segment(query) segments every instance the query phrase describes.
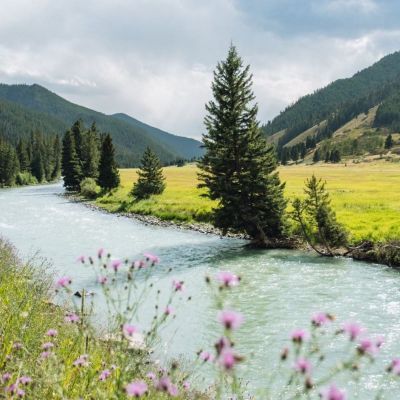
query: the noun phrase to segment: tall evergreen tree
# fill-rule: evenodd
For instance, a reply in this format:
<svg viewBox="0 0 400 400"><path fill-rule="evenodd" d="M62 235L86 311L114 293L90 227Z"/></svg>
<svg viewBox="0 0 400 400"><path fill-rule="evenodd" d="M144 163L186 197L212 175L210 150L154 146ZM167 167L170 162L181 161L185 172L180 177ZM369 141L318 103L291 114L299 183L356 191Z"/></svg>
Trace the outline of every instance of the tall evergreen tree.
<svg viewBox="0 0 400 400"><path fill-rule="evenodd" d="M98 185L103 189L108 191L119 186L120 181L119 172L117 168L114 155L115 151L110 134L108 134L103 137L99 164L99 175L97 181Z"/></svg>
<svg viewBox="0 0 400 400"><path fill-rule="evenodd" d="M73 136L75 145L75 149L77 156L79 162L80 162L82 168L83 161L82 148L83 137L83 133L84 129L82 120L80 119L73 124L71 128L71 132Z"/></svg>
<svg viewBox="0 0 400 400"><path fill-rule="evenodd" d="M0 138L0 186L11 186L15 184L16 176L19 170L19 164L17 154L13 146Z"/></svg>
<svg viewBox="0 0 400 400"><path fill-rule="evenodd" d="M147 148L144 153L141 161L141 165L140 169L138 173L138 180L134 185L131 194L137 199L145 199L150 197L151 195L160 194L164 191L165 187L164 177L162 173L162 169L160 163L160 161L155 153L148 147Z"/></svg>
<svg viewBox="0 0 400 400"><path fill-rule="evenodd" d="M20 167L20 171L24 172L29 170L29 165L30 163L26 145L24 141L21 139L19 139L16 149L18 157Z"/></svg>
<svg viewBox="0 0 400 400"><path fill-rule="evenodd" d="M201 182L198 186L207 188L206 196L219 202L214 212L214 222L225 234L229 230L240 232L244 231L252 237L254 243L260 246L268 246L269 238L281 236L284 230L284 215L286 203L283 196L284 187L275 171L277 166L274 147L268 145L261 133L257 119L258 106L252 103L255 99L252 89L252 77L249 72L249 66L245 67L234 46L231 46L226 60L218 63L212 85L213 99L205 106L208 114L205 118L207 133L203 135L203 141L206 152L199 164L200 171L199 178Z"/></svg>
<svg viewBox="0 0 400 400"><path fill-rule="evenodd" d="M51 175L51 180L55 180L59 178L60 177L61 169L61 157L62 153L60 139L59 135L56 135L54 139L53 146L53 163Z"/></svg>
<svg viewBox="0 0 400 400"><path fill-rule="evenodd" d="M83 175L86 177L97 178L98 174L99 162L100 155L99 142L99 138L97 130L95 123L93 123L90 129L83 135L82 142L82 152L83 166L82 164Z"/></svg>
<svg viewBox="0 0 400 400"><path fill-rule="evenodd" d="M320 161L321 159L320 150L318 149L316 149L313 156L313 162L315 163Z"/></svg>
<svg viewBox="0 0 400 400"><path fill-rule="evenodd" d="M391 134L389 134L386 139L385 142L385 149L391 149L393 146L393 139Z"/></svg>
<svg viewBox="0 0 400 400"><path fill-rule="evenodd" d="M62 158L61 162L62 166L62 173L64 181L64 186L67 190L72 191L78 191L80 188L80 183L83 177L80 162L79 162L75 148L74 136L71 131L67 131L63 137Z"/></svg>

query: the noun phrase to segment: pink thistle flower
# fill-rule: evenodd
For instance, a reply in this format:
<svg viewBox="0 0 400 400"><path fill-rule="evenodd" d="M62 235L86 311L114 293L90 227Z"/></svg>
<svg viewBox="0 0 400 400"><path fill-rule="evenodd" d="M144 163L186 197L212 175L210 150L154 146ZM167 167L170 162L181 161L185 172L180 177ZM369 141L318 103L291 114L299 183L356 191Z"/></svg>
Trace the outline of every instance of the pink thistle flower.
<svg viewBox="0 0 400 400"><path fill-rule="evenodd" d="M72 283L72 282L71 278L67 276L63 276L56 281L56 285L57 287L61 287L65 288Z"/></svg>
<svg viewBox="0 0 400 400"><path fill-rule="evenodd" d="M396 358L394 359L393 359L390 366L388 370L394 374L400 376L400 358Z"/></svg>
<svg viewBox="0 0 400 400"><path fill-rule="evenodd" d="M383 336L381 335L379 335L375 340L375 344L378 349L380 349L384 343L385 341Z"/></svg>
<svg viewBox="0 0 400 400"><path fill-rule="evenodd" d="M212 362L214 360L214 356L210 353L206 351L202 351L204 352L201 352L199 356L204 362L208 362L208 361Z"/></svg>
<svg viewBox="0 0 400 400"><path fill-rule="evenodd" d="M172 306L168 305L167 305L165 309L164 314L168 316L169 315L173 314L175 310L174 309Z"/></svg>
<svg viewBox="0 0 400 400"><path fill-rule="evenodd" d="M25 396L25 391L19 388L16 393L17 397L21 398Z"/></svg>
<svg viewBox="0 0 400 400"><path fill-rule="evenodd" d="M149 261L153 264L159 263L160 260L159 257L150 253L145 253L144 256L145 257L147 261Z"/></svg>
<svg viewBox="0 0 400 400"><path fill-rule="evenodd" d="M172 285L173 283L173 287L176 292L181 291L185 290L184 289L184 281L179 281L173 280Z"/></svg>
<svg viewBox="0 0 400 400"><path fill-rule="evenodd" d="M238 359L231 348L226 348L221 352L220 356L219 361L222 366L227 370L232 370L235 365L238 360Z"/></svg>
<svg viewBox="0 0 400 400"><path fill-rule="evenodd" d="M304 342L309 340L310 336L309 332L303 329L297 329L291 333L291 338L294 343L298 343L300 344Z"/></svg>
<svg viewBox="0 0 400 400"><path fill-rule="evenodd" d="M98 279L98 283L102 285L104 285L108 282L108 278L104 276L100 276Z"/></svg>
<svg viewBox="0 0 400 400"><path fill-rule="evenodd" d="M140 261L136 261L133 263L134 267L135 268L140 269L144 267L145 266L145 262L142 260L138 260Z"/></svg>
<svg viewBox="0 0 400 400"><path fill-rule="evenodd" d="M162 391L167 393L171 396L174 397L178 395L178 390L176 386L171 381L169 377L165 376L161 378L160 379L155 385L157 390Z"/></svg>
<svg viewBox="0 0 400 400"><path fill-rule="evenodd" d="M27 385L32 382L32 378L28 376L21 376L17 381L18 384Z"/></svg>
<svg viewBox="0 0 400 400"><path fill-rule="evenodd" d="M9 381L10 380L12 376L11 374L7 372L8 373L4 373L1 378L2 378L2 382L4 383Z"/></svg>
<svg viewBox="0 0 400 400"><path fill-rule="evenodd" d="M366 354L373 355L377 353L379 349L378 348L374 342L370 339L366 338L364 339L362 339L359 343L358 348L357 348L360 354Z"/></svg>
<svg viewBox="0 0 400 400"><path fill-rule="evenodd" d="M46 336L52 337L56 337L58 335L58 331L54 329L50 329L46 332Z"/></svg>
<svg viewBox="0 0 400 400"><path fill-rule="evenodd" d="M14 342L12 347L14 350L18 350L22 349L23 346L22 343L18 342Z"/></svg>
<svg viewBox="0 0 400 400"><path fill-rule="evenodd" d="M99 248L97 252L97 255L99 259L101 259L104 253L104 249L103 248Z"/></svg>
<svg viewBox="0 0 400 400"><path fill-rule="evenodd" d="M145 394L147 392L148 388L147 384L143 381L141 380L137 380L139 381L134 381L130 383L126 386L126 392L128 397L134 397L138 398Z"/></svg>
<svg viewBox="0 0 400 400"><path fill-rule="evenodd" d="M220 271L217 276L218 281L224 285L226 287L230 287L238 285L240 281L240 278L236 275L228 271Z"/></svg>
<svg viewBox="0 0 400 400"><path fill-rule="evenodd" d="M83 265L85 262L85 257L82 255L78 257L77 260L77 261L82 263Z"/></svg>
<svg viewBox="0 0 400 400"><path fill-rule="evenodd" d="M74 323L79 322L80 319L79 316L73 313L70 313L66 315L65 320L66 322L70 323Z"/></svg>
<svg viewBox="0 0 400 400"><path fill-rule="evenodd" d="M48 351L45 351L41 353L40 358L44 360L48 358L52 355L52 352Z"/></svg>
<svg viewBox="0 0 400 400"><path fill-rule="evenodd" d="M133 325L128 324L124 324L122 328L123 333L126 338L132 337L133 335L139 331L138 328Z"/></svg>
<svg viewBox="0 0 400 400"><path fill-rule="evenodd" d="M5 390L11 394L12 394L12 395L17 393L18 387L16 383L9 385Z"/></svg>
<svg viewBox="0 0 400 400"><path fill-rule="evenodd" d="M86 354L79 356L73 363L74 366L79 367L87 367L89 365L88 358L89 358L87 354Z"/></svg>
<svg viewBox="0 0 400 400"><path fill-rule="evenodd" d="M52 349L54 346L55 345L51 342L47 342L42 345L42 349L46 351Z"/></svg>
<svg viewBox="0 0 400 400"><path fill-rule="evenodd" d="M185 390L189 390L190 388L190 383L188 381L184 381L182 385Z"/></svg>
<svg viewBox="0 0 400 400"><path fill-rule="evenodd" d="M362 333L364 329L358 324L353 322L348 322L343 325L343 332L344 332L349 335L351 341L353 341Z"/></svg>
<svg viewBox="0 0 400 400"><path fill-rule="evenodd" d="M117 272L122 264L121 260L114 260L113 262L112 260L111 266L115 273L116 272Z"/></svg>
<svg viewBox="0 0 400 400"><path fill-rule="evenodd" d="M312 367L310 362L307 359L303 358L298 358L295 363L294 368L297 372L299 372L303 374L308 374L311 370Z"/></svg>
<svg viewBox="0 0 400 400"><path fill-rule="evenodd" d="M230 330L239 328L242 324L244 319L242 314L239 313L234 311L229 310L225 310L219 313L219 321L225 328Z"/></svg>
<svg viewBox="0 0 400 400"><path fill-rule="evenodd" d="M154 372L151 372L147 373L146 377L151 380L155 380L156 378L156 374Z"/></svg>
<svg viewBox="0 0 400 400"><path fill-rule="evenodd" d="M104 370L100 373L99 378L100 381L105 381L107 378L111 376L111 371L107 369L105 370Z"/></svg>
<svg viewBox="0 0 400 400"><path fill-rule="evenodd" d="M331 319L327 313L321 312L315 313L312 317L311 321L314 326L319 327L320 327L326 324L331 321Z"/></svg>
<svg viewBox="0 0 400 400"><path fill-rule="evenodd" d="M321 391L321 397L325 400L344 400L346 399L346 395L344 391L339 389L333 384L326 388Z"/></svg>
<svg viewBox="0 0 400 400"><path fill-rule="evenodd" d="M232 344L231 345L231 341L227 338L225 337L221 337L215 344L216 351L219 356L225 348L230 348Z"/></svg>

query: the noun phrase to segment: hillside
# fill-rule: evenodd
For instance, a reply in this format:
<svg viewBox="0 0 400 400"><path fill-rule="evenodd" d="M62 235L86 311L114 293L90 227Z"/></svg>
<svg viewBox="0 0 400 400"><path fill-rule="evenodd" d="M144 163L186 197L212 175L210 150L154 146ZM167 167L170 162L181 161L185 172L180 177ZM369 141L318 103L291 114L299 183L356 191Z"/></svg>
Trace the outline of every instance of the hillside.
<svg viewBox="0 0 400 400"><path fill-rule="evenodd" d="M61 134L78 119L82 119L85 125L90 126L94 121L100 131L111 133L115 144L117 159L121 166L136 166L145 148L149 146L157 153L163 163L168 163L177 159L189 159L202 155L201 143L195 140L173 135L140 122L128 116L110 116L70 102L39 85L10 85L0 84L0 133L12 140L19 136L26 137L33 130L41 130L45 135Z"/></svg>
<svg viewBox="0 0 400 400"><path fill-rule="evenodd" d="M398 88L400 84L400 52L396 52L385 57L371 66L357 73L351 78L337 80L327 86L301 98L292 105L288 107L269 123L263 126L263 130L267 136L271 136L280 131L285 130L285 134L280 137L279 143L281 147L288 143L304 132L335 114L342 114L350 108L357 109L354 115L349 116L347 122L363 111L367 111L371 107L378 104L394 91L394 86Z"/></svg>

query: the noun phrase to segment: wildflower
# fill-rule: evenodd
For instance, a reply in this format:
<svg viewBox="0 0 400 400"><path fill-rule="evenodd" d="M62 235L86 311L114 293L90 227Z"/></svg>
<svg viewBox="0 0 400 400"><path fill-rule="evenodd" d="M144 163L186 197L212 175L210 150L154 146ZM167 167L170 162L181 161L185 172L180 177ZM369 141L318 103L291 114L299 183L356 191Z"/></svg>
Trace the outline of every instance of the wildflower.
<svg viewBox="0 0 400 400"><path fill-rule="evenodd" d="M53 353L49 351L45 351L41 353L40 358L44 360L45 359L49 358L52 354Z"/></svg>
<svg viewBox="0 0 400 400"><path fill-rule="evenodd" d="M12 394L12 395L17 393L18 387L16 383L14 383L7 387L6 388L5 390L11 394Z"/></svg>
<svg viewBox="0 0 400 400"><path fill-rule="evenodd" d="M216 351L219 356L225 348L229 348L231 347L231 343L229 339L225 337L221 337L215 344Z"/></svg>
<svg viewBox="0 0 400 400"><path fill-rule="evenodd" d="M280 357L282 361L286 360L288 357L289 353L289 350L286 346L282 351Z"/></svg>
<svg viewBox="0 0 400 400"><path fill-rule="evenodd" d="M104 253L104 249L103 248L99 248L97 254L98 258L101 259Z"/></svg>
<svg viewBox="0 0 400 400"><path fill-rule="evenodd" d="M70 313L66 315L65 320L67 322L71 323L75 323L79 321L80 320L79 316L73 313Z"/></svg>
<svg viewBox="0 0 400 400"><path fill-rule="evenodd" d="M8 373L4 373L1 378L3 383L8 382L11 378L11 374L7 372Z"/></svg>
<svg viewBox="0 0 400 400"><path fill-rule="evenodd" d="M181 291L185 290L184 289L184 283L183 281L179 281L173 280L173 287L176 292Z"/></svg>
<svg viewBox="0 0 400 400"><path fill-rule="evenodd" d="M222 366L227 370L231 370L240 358L236 356L231 348L226 348L221 352L220 356L219 361Z"/></svg>
<svg viewBox="0 0 400 400"><path fill-rule="evenodd" d="M375 340L375 344L378 349L381 348L381 347L384 343L384 337L380 335L381 336L378 336Z"/></svg>
<svg viewBox="0 0 400 400"><path fill-rule="evenodd" d="M58 331L54 329L50 329L46 332L46 336L52 337L56 337L58 335Z"/></svg>
<svg viewBox="0 0 400 400"><path fill-rule="evenodd" d="M71 284L72 282L71 278L68 277L68 276L64 276L60 278L56 281L56 286L59 287L64 287L64 288Z"/></svg>
<svg viewBox="0 0 400 400"><path fill-rule="evenodd" d="M349 335L351 341L353 341L362 333L363 329L359 324L352 322L348 322L344 324L343 327L342 331Z"/></svg>
<svg viewBox="0 0 400 400"><path fill-rule="evenodd" d="M345 400L346 398L345 392L336 387L333 383L329 388L326 388L322 390L320 394L323 399L326 400Z"/></svg>
<svg viewBox="0 0 400 400"><path fill-rule="evenodd" d="M111 375L111 371L107 369L105 370L103 370L100 374L99 379L100 381L104 381Z"/></svg>
<svg viewBox="0 0 400 400"><path fill-rule="evenodd" d="M359 344L358 348L357 348L360 354L365 354L374 355L377 351L378 353L378 348L375 343L371 340L367 338L366 339L362 339Z"/></svg>
<svg viewBox="0 0 400 400"><path fill-rule="evenodd" d="M174 308L172 306L168 305L167 305L165 309L164 314L168 316L169 315L173 314L174 312Z"/></svg>
<svg viewBox="0 0 400 400"><path fill-rule="evenodd" d="M132 337L133 335L134 334L138 332L137 326L136 328L135 326L128 324L124 324L122 328L123 333L126 338Z"/></svg>
<svg viewBox="0 0 400 400"><path fill-rule="evenodd" d="M236 275L228 271L220 271L217 276L218 281L224 285L226 287L230 287L235 286L239 284L240 278Z"/></svg>
<svg viewBox="0 0 400 400"><path fill-rule="evenodd" d="M229 310L225 310L221 312L220 311L219 318L220 323L224 325L226 329L235 329L239 328L242 324L243 322L243 318L242 314Z"/></svg>
<svg viewBox="0 0 400 400"><path fill-rule="evenodd" d="M82 263L83 265L85 262L85 257L82 255L78 257L77 260L77 261Z"/></svg>
<svg viewBox="0 0 400 400"><path fill-rule="evenodd" d="M147 373L146 377L151 380L155 380L156 376L157 375L153 372L148 372L150 373Z"/></svg>
<svg viewBox="0 0 400 400"><path fill-rule="evenodd" d="M204 352L201 352L199 356L204 362L208 362L208 361L212 362L214 358L214 356L210 353L206 351L202 351Z"/></svg>
<svg viewBox="0 0 400 400"><path fill-rule="evenodd" d="M159 262L160 261L159 257L154 255L150 253L145 253L144 256L148 262L149 260L153 265Z"/></svg>
<svg viewBox="0 0 400 400"><path fill-rule="evenodd" d="M162 391L167 393L171 396L174 397L178 395L178 390L176 386L171 381L168 376L164 376L157 382L156 387L157 390Z"/></svg>
<svg viewBox="0 0 400 400"><path fill-rule="evenodd" d="M88 355L84 354L84 355L79 356L73 363L74 366L79 367L85 367L89 365L88 359Z"/></svg>
<svg viewBox="0 0 400 400"><path fill-rule="evenodd" d="M119 270L119 269L122 263L120 260L115 260L113 261L112 261L111 265L115 273L116 272Z"/></svg>
<svg viewBox="0 0 400 400"><path fill-rule="evenodd" d="M400 376L400 358L396 358L392 360L391 364L388 369L389 372L391 372L396 375Z"/></svg>
<svg viewBox="0 0 400 400"><path fill-rule="evenodd" d="M32 382L32 378L28 376L22 376L17 380L18 384L27 385Z"/></svg>
<svg viewBox="0 0 400 400"><path fill-rule="evenodd" d="M133 264L134 268L136 268L140 269L144 267L145 265L144 261L142 260L138 260L140 261L135 261Z"/></svg>
<svg viewBox="0 0 400 400"><path fill-rule="evenodd" d="M296 371L302 373L302 374L306 374L310 372L311 370L311 364L307 359L303 358L300 358L296 360L294 367Z"/></svg>
<svg viewBox="0 0 400 400"><path fill-rule="evenodd" d="M42 349L46 351L54 347L54 344L51 342L47 342L42 345Z"/></svg>
<svg viewBox="0 0 400 400"><path fill-rule="evenodd" d="M190 388L190 383L188 381L184 381L182 385L185 390L189 390Z"/></svg>
<svg viewBox="0 0 400 400"><path fill-rule="evenodd" d="M23 347L22 343L18 342L14 342L12 348L15 350L19 350Z"/></svg>
<svg viewBox="0 0 400 400"><path fill-rule="evenodd" d="M291 333L292 342L301 344L301 343L309 340L310 336L310 335L306 330L302 329L297 329Z"/></svg>
<svg viewBox="0 0 400 400"><path fill-rule="evenodd" d="M136 397L136 398L140 397L146 393L148 389L148 388L147 384L143 381L141 380L137 380L139 381L134 381L129 384L126 386L126 390L127 396L132 397Z"/></svg>
<svg viewBox="0 0 400 400"><path fill-rule="evenodd" d="M314 326L319 327L320 327L326 324L332 320L332 317L328 314L323 312L319 312L313 315L311 321Z"/></svg>
<svg viewBox="0 0 400 400"><path fill-rule="evenodd" d="M103 276L100 276L98 279L98 283L102 285L105 285L106 284L108 280L107 277Z"/></svg>

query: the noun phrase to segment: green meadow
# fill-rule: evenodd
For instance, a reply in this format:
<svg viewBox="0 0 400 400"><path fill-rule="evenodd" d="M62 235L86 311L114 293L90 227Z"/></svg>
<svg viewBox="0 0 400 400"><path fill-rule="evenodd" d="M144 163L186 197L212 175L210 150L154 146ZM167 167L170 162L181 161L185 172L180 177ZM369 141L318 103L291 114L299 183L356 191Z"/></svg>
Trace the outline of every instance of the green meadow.
<svg viewBox="0 0 400 400"><path fill-rule="evenodd" d="M400 164L380 161L370 163L324 164L283 166L279 168L280 177L286 184L286 195L289 201L297 196L302 196L304 181L313 174L327 181L327 188L331 196L332 203L337 213L338 218L349 230L353 241L367 239L378 241L400 238ZM193 164L182 167L169 167L163 168L167 186L163 194L144 201L134 202L129 193L137 177L135 169L120 169L121 187L114 192L97 199L97 205L114 212L121 211L157 216L161 219L186 222L206 222L210 220L210 213L215 203L206 198L201 197L202 191L197 188L197 167Z"/></svg>

